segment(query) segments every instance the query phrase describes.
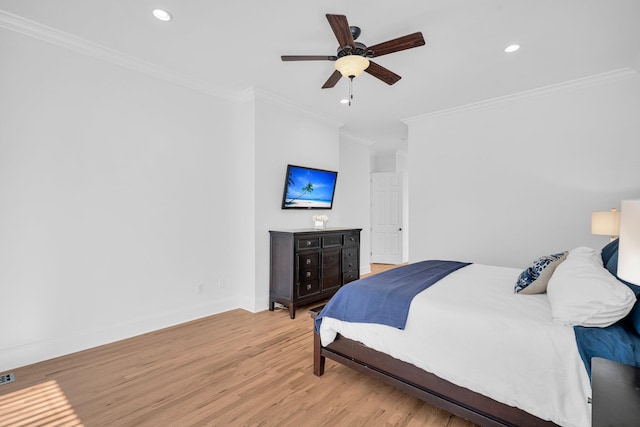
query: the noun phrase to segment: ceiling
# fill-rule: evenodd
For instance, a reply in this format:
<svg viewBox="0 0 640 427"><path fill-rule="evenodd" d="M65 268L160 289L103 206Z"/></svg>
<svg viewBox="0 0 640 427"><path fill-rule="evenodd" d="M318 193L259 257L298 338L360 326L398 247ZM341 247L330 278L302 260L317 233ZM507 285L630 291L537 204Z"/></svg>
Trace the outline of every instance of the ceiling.
<svg viewBox="0 0 640 427"><path fill-rule="evenodd" d="M192 0L0 0L0 10L10 13L151 63L185 79L190 79L216 93L232 95L253 87L293 104L344 124L343 133L368 141L376 151L406 147L407 129L401 120L454 107L624 68L640 69L640 0L403 0L376 3L362 0L242 0L236 1ZM335 55L337 42L325 17L326 13L346 15L350 25L358 25L362 31L358 41L371 45L419 31L423 33L427 45L374 59L378 63L403 77L392 87L365 73L354 81L354 104L349 107L338 102L348 96L348 80L343 78L333 89L320 89L334 69L330 61L282 62L279 55ZM154 8L162 8L173 14L173 20L167 23L156 20L150 13ZM503 49L514 42L522 46L518 52L507 54Z"/></svg>

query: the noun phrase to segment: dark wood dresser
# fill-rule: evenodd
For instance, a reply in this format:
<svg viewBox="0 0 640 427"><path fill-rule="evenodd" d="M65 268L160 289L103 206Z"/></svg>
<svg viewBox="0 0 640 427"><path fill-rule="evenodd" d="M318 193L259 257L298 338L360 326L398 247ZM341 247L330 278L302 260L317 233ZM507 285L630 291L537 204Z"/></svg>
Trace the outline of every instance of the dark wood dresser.
<svg viewBox="0 0 640 427"><path fill-rule="evenodd" d="M288 306L291 319L295 318L296 307L308 304L331 297L342 285L359 278L360 240L361 229L345 228L329 228L322 230L311 229L291 230L270 230L270 300L269 309L273 311L275 302Z"/></svg>

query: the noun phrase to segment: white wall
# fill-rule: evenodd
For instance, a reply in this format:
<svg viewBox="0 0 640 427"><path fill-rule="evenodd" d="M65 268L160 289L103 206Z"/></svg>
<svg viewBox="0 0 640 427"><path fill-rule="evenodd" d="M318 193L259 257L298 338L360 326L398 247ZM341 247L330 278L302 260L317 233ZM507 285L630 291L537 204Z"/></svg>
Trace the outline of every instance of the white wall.
<svg viewBox="0 0 640 427"><path fill-rule="evenodd" d="M362 228L360 244L360 274L370 273L371 247L371 224L370 159L369 146L360 141L345 135L340 136L340 172L338 178L337 203L340 207L341 213L341 225L347 227Z"/></svg>
<svg viewBox="0 0 640 427"><path fill-rule="evenodd" d="M256 190L255 186L256 174L256 161L255 102L252 89L246 92L244 101L235 107L234 124L235 135L229 143L231 152L227 160L232 171L231 175L224 181L231 193L230 202L223 207L228 220L218 225L232 231L232 238L226 242L218 241L217 244L227 246L229 254L229 267L232 275L226 283L230 283L236 293L238 306L250 311L255 311L256 303L255 281L256 271L255 244L256 226L255 222L256 202Z"/></svg>
<svg viewBox="0 0 640 427"><path fill-rule="evenodd" d="M411 233L410 229L409 212L410 199L411 195L409 191L408 155L408 152L404 151L398 151L396 161L398 171L402 172L403 186L403 200L402 204L403 226L403 263L409 262L410 257L409 253L410 249L410 241Z"/></svg>
<svg viewBox="0 0 640 427"><path fill-rule="evenodd" d="M330 226L368 227L368 204L353 209L349 202L369 193L368 150L358 146L341 150L339 124L252 89L231 102L192 89L200 86L150 70L82 44L83 40L66 40L62 48L56 39L45 41L0 28L0 153L0 294L5 304L0 312L0 371L6 370L239 307L255 312L268 308L269 229L310 228L312 215L320 211L282 211L280 207L287 163L337 170L349 168L339 179L334 209L328 212ZM341 205L349 208L348 225L341 220ZM362 244L369 245L365 231ZM180 85L156 77L179 81Z"/></svg>
<svg viewBox="0 0 640 427"><path fill-rule="evenodd" d="M382 172L380 173L389 172L397 172L397 155L396 151L385 151L383 152L379 152L372 156L371 163L372 161L371 172L373 173Z"/></svg>
<svg viewBox="0 0 640 427"><path fill-rule="evenodd" d="M410 252L412 261L431 258L445 258L519 267L523 267L539 256L584 245L600 248L609 241L605 236L590 236L590 211L620 207L620 199L640 197L640 77L632 70L525 94L444 113L406 120L409 125L410 226L411 230Z"/></svg>
<svg viewBox="0 0 640 427"><path fill-rule="evenodd" d="M0 28L0 94L0 283L3 306L0 312L0 371L236 307L234 273L229 268L234 255L227 245L235 239L232 228L225 226L234 215L225 209L237 189L229 185L234 165L228 161L234 135L231 103L217 99ZM197 285L203 282L205 293L197 294ZM218 288L219 280L227 280L226 288Z"/></svg>
<svg viewBox="0 0 640 427"><path fill-rule="evenodd" d="M340 203L334 203L333 210L282 210L281 205L287 164L292 164L339 171L339 175L336 192L342 192L343 182L340 171L339 129L340 123L330 121L305 111L294 108L269 95L256 90L255 103L256 108L255 123L255 231L255 301L254 312L268 308L269 290L269 230L311 228L313 214L325 214L329 216L328 227L337 227L342 226Z"/></svg>

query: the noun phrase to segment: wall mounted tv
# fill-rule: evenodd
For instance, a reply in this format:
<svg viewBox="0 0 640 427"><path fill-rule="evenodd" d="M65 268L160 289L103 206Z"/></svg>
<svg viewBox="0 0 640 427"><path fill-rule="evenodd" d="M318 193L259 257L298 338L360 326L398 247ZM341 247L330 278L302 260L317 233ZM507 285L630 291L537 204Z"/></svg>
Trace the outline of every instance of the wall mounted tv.
<svg viewBox="0 0 640 427"><path fill-rule="evenodd" d="M332 209L337 177L337 172L333 171L312 168L292 165L288 165L286 175L282 203L282 209Z"/></svg>

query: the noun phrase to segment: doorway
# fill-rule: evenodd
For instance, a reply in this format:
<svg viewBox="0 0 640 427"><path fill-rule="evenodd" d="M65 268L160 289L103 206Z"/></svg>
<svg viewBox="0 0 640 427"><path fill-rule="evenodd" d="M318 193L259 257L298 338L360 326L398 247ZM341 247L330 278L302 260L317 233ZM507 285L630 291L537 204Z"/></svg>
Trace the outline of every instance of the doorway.
<svg viewBox="0 0 640 427"><path fill-rule="evenodd" d="M403 260L403 182L402 174L392 172L388 173L371 173L371 263L388 264L401 264Z"/></svg>

